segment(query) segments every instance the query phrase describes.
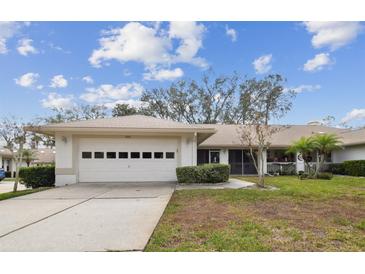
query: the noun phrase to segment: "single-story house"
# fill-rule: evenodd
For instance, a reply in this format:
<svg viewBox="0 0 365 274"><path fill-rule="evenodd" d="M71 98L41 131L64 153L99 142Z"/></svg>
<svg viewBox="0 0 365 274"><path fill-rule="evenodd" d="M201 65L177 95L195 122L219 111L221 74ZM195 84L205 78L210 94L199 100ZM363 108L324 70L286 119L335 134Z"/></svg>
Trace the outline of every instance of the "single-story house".
<svg viewBox="0 0 365 274"><path fill-rule="evenodd" d="M29 127L28 130L44 134L55 136L56 146L56 186L87 182L128 182L151 181L176 181L175 167L195 165L206 163L222 163L231 164L231 174L256 174L248 149L242 145L238 133L239 125L188 124L139 115L123 116L123 117L78 121L33 127ZM341 162L345 160L365 159L365 130L348 130L320 125L294 125L290 126L277 126L282 128L272 137L270 149L266 152L265 167L267 172L273 171L291 166L297 171L305 169L300 155L287 155L285 152L292 142L303 136L308 136L319 133L335 133L343 139L344 149L328 155L328 162ZM248 125L243 130L251 130Z"/></svg>
<svg viewBox="0 0 365 274"><path fill-rule="evenodd" d="M41 165L54 164L55 162L55 152L56 152L54 148L39 148L37 149L33 149L33 156L34 156L30 163L30 166L37 166ZM5 148L0 148L0 167L4 169L6 172L10 172L10 176L13 177L16 170L15 162L13 158L12 154L9 149ZM21 166L26 168L27 164L24 160Z"/></svg>

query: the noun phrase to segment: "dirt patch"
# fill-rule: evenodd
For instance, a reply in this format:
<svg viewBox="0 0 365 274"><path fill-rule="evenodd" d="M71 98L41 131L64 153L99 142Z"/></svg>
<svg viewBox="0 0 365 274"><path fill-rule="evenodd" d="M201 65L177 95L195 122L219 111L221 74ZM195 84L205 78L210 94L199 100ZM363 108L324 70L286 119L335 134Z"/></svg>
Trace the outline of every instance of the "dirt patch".
<svg viewBox="0 0 365 274"><path fill-rule="evenodd" d="M203 197L201 196L190 199L186 199L179 204L180 210L173 214L172 222L180 224L182 229L190 231L190 230L198 228L205 229L218 229L226 226L229 222L239 220L239 216L233 214L232 208L229 204L225 203L219 203L213 199L208 197Z"/></svg>
<svg viewBox="0 0 365 274"><path fill-rule="evenodd" d="M306 229L311 230L317 234L322 233L321 229L324 222L333 222L336 220L340 220L336 225L341 225L341 220L350 222L355 222L365 218L365 199L350 197L344 197L338 199L322 201L317 200L313 201L305 201L275 200L269 200L246 204L245 208L248 213L250 212L257 217L272 220L285 220L293 226L300 229Z"/></svg>

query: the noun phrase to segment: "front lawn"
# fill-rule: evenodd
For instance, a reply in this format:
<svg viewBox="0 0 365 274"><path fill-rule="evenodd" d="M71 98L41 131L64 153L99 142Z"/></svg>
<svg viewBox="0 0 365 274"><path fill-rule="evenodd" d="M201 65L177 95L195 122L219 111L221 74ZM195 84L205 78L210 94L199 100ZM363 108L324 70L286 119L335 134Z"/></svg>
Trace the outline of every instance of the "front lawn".
<svg viewBox="0 0 365 274"><path fill-rule="evenodd" d="M30 189L22 190L14 192L1 193L0 196L0 201L3 200L4 200L17 197L41 191L49 189L48 187L46 187L42 188Z"/></svg>
<svg viewBox="0 0 365 274"><path fill-rule="evenodd" d="M365 251L365 178L343 177L336 176L331 180L305 180L301 181L295 177L266 177L266 184L279 187L279 190L263 190L253 189L231 190L183 190L175 192L147 246L145 251ZM256 177L237 177L249 181L255 181Z"/></svg>

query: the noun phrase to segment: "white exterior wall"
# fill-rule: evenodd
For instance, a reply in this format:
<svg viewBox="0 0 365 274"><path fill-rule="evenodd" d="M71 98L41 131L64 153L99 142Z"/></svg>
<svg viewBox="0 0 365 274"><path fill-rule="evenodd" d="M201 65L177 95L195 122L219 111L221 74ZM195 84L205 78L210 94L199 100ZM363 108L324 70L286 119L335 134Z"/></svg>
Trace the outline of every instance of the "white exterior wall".
<svg viewBox="0 0 365 274"><path fill-rule="evenodd" d="M332 153L332 162L335 163L341 163L348 160L365 160L365 145L360 145L356 146L348 146L343 149L344 150L334 151Z"/></svg>
<svg viewBox="0 0 365 274"><path fill-rule="evenodd" d="M55 186L62 186L70 184L73 184L77 182L76 173L76 169L73 164L73 154L74 156L73 149L74 151L73 142L73 138L71 134L67 134L57 133L55 137L56 149L55 165L56 171L56 181Z"/></svg>
<svg viewBox="0 0 365 274"><path fill-rule="evenodd" d="M181 137L180 148L180 166L192 166L197 164L197 160L196 156L197 152L197 143L196 136L194 135L187 135Z"/></svg>

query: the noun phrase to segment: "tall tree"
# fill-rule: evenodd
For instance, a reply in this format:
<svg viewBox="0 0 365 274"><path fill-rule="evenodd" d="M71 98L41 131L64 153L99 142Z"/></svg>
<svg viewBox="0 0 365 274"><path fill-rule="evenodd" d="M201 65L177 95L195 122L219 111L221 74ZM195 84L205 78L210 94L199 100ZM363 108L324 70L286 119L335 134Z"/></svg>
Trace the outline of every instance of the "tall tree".
<svg viewBox="0 0 365 274"><path fill-rule="evenodd" d="M116 104L112 111L112 116L115 117L131 115L137 114L139 111L138 109L134 107L129 105L130 104Z"/></svg>
<svg viewBox="0 0 365 274"><path fill-rule="evenodd" d="M95 105L80 105L74 107L70 109L52 109L53 114L49 116L36 119L33 123L36 125L46 124L57 123L69 122L79 120L86 120L102 118L108 116L107 109L105 106ZM42 143L47 147L51 147L51 148L55 146L55 141L53 136L43 135L38 135L42 138Z"/></svg>
<svg viewBox="0 0 365 274"><path fill-rule="evenodd" d="M74 121L79 120L85 120L103 118L107 116L107 107L100 105L81 105L68 109L52 109L53 114L40 120L43 122L48 123L58 123Z"/></svg>
<svg viewBox="0 0 365 274"><path fill-rule="evenodd" d="M269 149L272 136L284 127L273 126L269 123L274 119L281 119L292 108L292 100L295 95L294 91L285 89L284 85L286 80L280 75L276 74L271 74L259 80L255 78L245 80L240 85L240 104L237 111L242 117L244 124L249 126L241 126L238 131L242 146L249 149L252 159L258 173L259 178L258 187L264 187L265 169L264 170L265 158L265 152Z"/></svg>
<svg viewBox="0 0 365 274"><path fill-rule="evenodd" d="M172 84L167 88L157 88L149 90L145 90L140 100L146 104L139 110L143 114L192 124L203 123L211 124L222 123L237 123L236 107L238 88L238 76L234 74L233 76L221 76L213 79L211 75L205 75L201 81L187 80L181 80Z"/></svg>
<svg viewBox="0 0 365 274"><path fill-rule="evenodd" d="M4 147L8 149L12 153L12 158L15 162L16 172L15 181L13 189L14 192L17 191L19 180L19 172L21 164L23 161L24 146L27 140L27 134L24 128L25 124L21 123L20 121L13 117L11 118L4 118L0 125L0 136L6 144Z"/></svg>

